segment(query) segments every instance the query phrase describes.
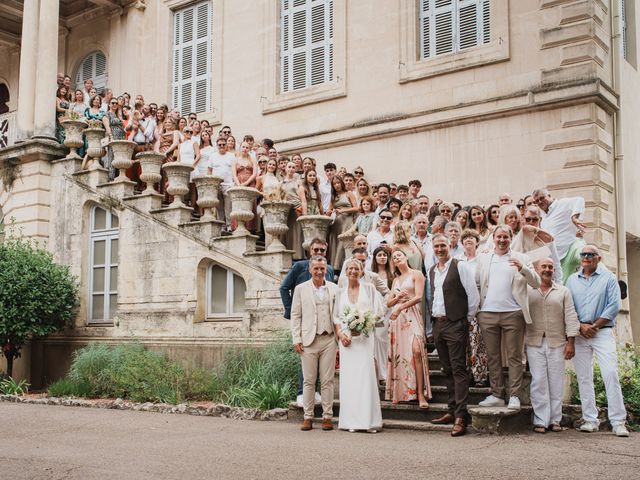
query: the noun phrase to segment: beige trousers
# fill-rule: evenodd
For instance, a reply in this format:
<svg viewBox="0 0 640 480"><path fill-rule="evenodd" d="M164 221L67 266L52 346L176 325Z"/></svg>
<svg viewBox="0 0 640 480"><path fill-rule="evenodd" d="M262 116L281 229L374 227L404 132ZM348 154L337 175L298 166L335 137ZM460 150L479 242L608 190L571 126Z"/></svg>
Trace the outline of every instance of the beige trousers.
<svg viewBox="0 0 640 480"><path fill-rule="evenodd" d="M301 358L303 378L303 397L304 419L312 419L314 416L314 408L315 386L318 375L320 376L320 382L323 414L323 418L331 419L333 415L334 385L335 366L337 345L336 344L335 337L332 333L331 335L317 335L312 343L308 346L303 347Z"/></svg>
<svg viewBox="0 0 640 480"><path fill-rule="evenodd" d="M519 397L522 384L524 370L523 361L523 353L525 322L522 310L510 312L478 312L478 320L486 347L490 381L492 394L499 398L505 398L505 389L502 368L502 356L501 345L504 341L506 351L506 357L509 374L509 395Z"/></svg>

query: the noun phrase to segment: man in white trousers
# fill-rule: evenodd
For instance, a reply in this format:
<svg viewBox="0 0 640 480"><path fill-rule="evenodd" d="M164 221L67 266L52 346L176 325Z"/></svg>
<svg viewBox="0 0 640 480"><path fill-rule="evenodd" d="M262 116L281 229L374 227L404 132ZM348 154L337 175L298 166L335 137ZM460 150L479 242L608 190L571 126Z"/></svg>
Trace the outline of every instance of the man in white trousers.
<svg viewBox="0 0 640 480"><path fill-rule="evenodd" d="M600 263L601 257L599 250L594 245L585 245L580 252L581 266L579 271L571 275L567 281L566 286L571 292L580 324L580 335L575 342L575 356L573 360L578 382L584 423L579 430L586 432L596 432L599 428L598 412L596 406L593 378L593 354L598 362L606 390L608 410L608 415L614 434L620 437L628 437L629 433L625 427L626 413L618 375L616 343L613 333L617 315L620 309L620 289L615 275Z"/></svg>
<svg viewBox="0 0 640 480"><path fill-rule="evenodd" d="M541 279L540 288L529 287L529 307L532 323L525 326L525 345L532 378L530 390L534 416L534 431L538 433L546 433L547 429L556 432L562 431L560 424L562 417L562 402L565 379L565 360L573 359L575 337L579 335L579 323L570 291L565 287L554 282L555 262L550 258L544 258L538 262L536 269Z"/></svg>

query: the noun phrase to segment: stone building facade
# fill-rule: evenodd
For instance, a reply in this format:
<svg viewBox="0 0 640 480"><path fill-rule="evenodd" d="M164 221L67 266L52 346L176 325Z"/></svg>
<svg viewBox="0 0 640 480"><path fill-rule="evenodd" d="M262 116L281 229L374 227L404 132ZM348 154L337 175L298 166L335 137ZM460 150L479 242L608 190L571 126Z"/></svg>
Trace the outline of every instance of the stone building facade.
<svg viewBox="0 0 640 480"><path fill-rule="evenodd" d="M196 111L216 125L231 125L237 137L246 133L275 139L279 151L295 151L351 168L361 164L370 180L405 182L417 176L430 197L485 204L493 203L503 190L517 197L545 185L558 197L580 195L586 199L587 240L602 248L607 266L629 285L629 299L624 301L617 334L622 341L638 341L640 318L640 217L633 206L640 204L640 156L634 134L640 125L637 19L635 3L616 0L406 0L357 2L345 0L7 0L0 5L0 83L8 87L8 113L0 114L6 148L0 150L0 167L19 173L11 185L0 186L0 212L25 234L45 241L58 260L70 264L81 282L82 304L74 329L33 345L23 362L25 372L33 364L33 379L51 379L66 367L70 350L88 340L117 341L133 338L207 365L215 361L222 345L264 340L266 332L284 328L276 287L291 258L285 254L247 254L253 246L239 240L211 241L206 230L179 226L136 200L128 200L96 174L78 173L76 162L62 160L67 150L51 143L56 72L67 72L75 81L91 75L117 93L126 91L185 111ZM91 244L104 233L91 232L96 206L117 217L118 258L110 265L117 267L117 294L104 322L94 322L90 315ZM218 265L227 273L227 288L241 291L236 275L246 285L242 315L207 315L207 275L225 276L208 265Z"/></svg>

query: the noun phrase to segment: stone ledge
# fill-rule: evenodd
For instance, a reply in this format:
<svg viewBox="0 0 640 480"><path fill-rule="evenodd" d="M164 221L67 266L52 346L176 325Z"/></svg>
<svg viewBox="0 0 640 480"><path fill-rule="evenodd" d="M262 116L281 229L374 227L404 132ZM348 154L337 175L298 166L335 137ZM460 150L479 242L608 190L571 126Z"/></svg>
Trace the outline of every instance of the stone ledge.
<svg viewBox="0 0 640 480"><path fill-rule="evenodd" d="M279 408L264 411L239 407L233 407L222 404L214 404L209 402L205 405L190 404L184 403L176 405L147 402L143 403L124 400L119 398L115 399L99 399L93 400L89 399L66 397L61 398L42 396L38 397L30 396L25 397L12 395L0 395L0 401L37 405L53 405L77 407L110 409L151 412L169 414L183 414L199 416L207 416L246 420L277 421L288 420L288 410Z"/></svg>

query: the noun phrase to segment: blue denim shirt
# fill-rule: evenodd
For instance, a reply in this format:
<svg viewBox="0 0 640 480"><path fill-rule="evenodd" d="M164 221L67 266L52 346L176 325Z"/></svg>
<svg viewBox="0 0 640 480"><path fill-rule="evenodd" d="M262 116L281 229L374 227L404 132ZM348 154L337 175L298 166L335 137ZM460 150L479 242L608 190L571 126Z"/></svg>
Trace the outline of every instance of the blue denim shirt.
<svg viewBox="0 0 640 480"><path fill-rule="evenodd" d="M566 287L570 290L580 323L593 323L599 318L610 320L605 326L615 326L615 320L620 308L621 295L619 285L614 274L603 265L599 264L595 272L589 278L583 275L582 269L570 276L566 283Z"/></svg>

